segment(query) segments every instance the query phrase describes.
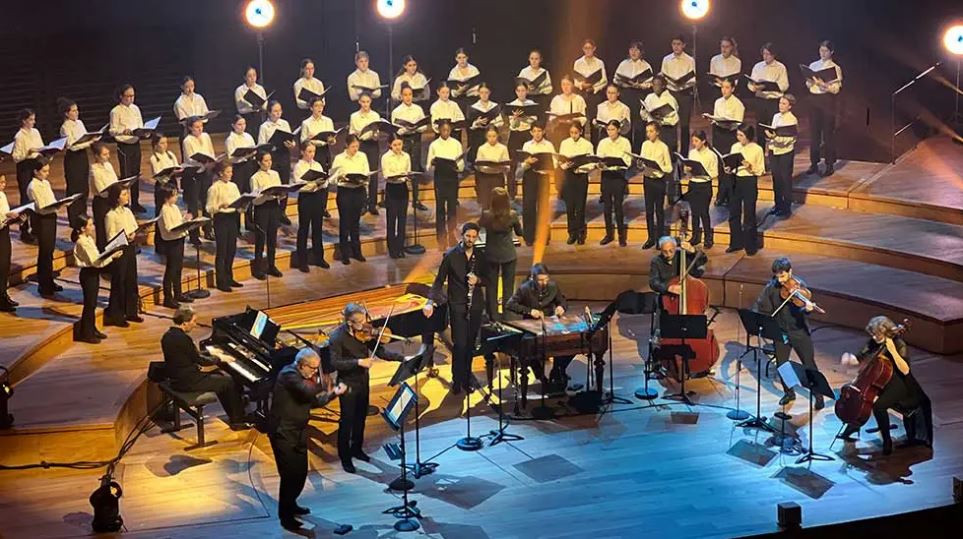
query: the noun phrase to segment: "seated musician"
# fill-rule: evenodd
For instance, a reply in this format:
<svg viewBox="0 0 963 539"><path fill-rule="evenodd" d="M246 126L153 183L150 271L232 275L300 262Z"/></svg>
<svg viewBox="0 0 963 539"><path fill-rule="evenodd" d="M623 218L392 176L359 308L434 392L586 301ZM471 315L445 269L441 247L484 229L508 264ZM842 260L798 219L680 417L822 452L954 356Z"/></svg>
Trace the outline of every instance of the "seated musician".
<svg viewBox="0 0 963 539"><path fill-rule="evenodd" d="M658 241L659 254L651 259L649 277L649 285L652 290L660 294L679 294L681 289L679 284L668 285L671 280L680 276L680 267L681 255L679 247L685 250L689 254L700 258L693 265L691 260L687 261L692 267L688 274L693 277L701 277L705 271L705 266L708 260L704 252L697 253L694 247L684 240L680 246L674 237L668 236L663 236Z"/></svg>
<svg viewBox="0 0 963 539"><path fill-rule="evenodd" d="M918 445L932 446L933 430L931 404L930 400L917 381L910 369L908 345L899 337L899 326L886 316L876 316L869 321L865 329L870 338L861 351L854 356L850 354L844 354L844 364L852 364L877 358L892 364L893 370L892 376L873 404L873 413L883 441L883 453L889 455L893 450L888 410L896 409L902 413L907 446ZM851 436L859 431L859 427L849 423L839 437L845 440L851 441Z"/></svg>
<svg viewBox="0 0 963 539"><path fill-rule="evenodd" d="M401 361L404 356L387 350L380 344L376 344L380 327L372 327L367 323L366 310L358 303L348 303L342 312L345 321L330 334L329 341L332 363L338 374L338 381L346 385L349 391L339 396L340 414L338 437L338 453L344 470L349 473L356 473L352 457L369 463L370 458L363 450L365 424L369 403L369 371L373 363L372 353L377 345L375 355L379 358L392 361Z"/></svg>
<svg viewBox="0 0 963 539"><path fill-rule="evenodd" d="M530 279L521 284L509 300L506 306L506 310L531 319L542 319L546 317L565 315L568 305L567 300L556 282L551 280L547 266L538 262L531 267ZM570 379L566 373L566 369L575 356L557 356L553 358L553 366L549 376L549 382L553 391L564 390L568 385ZM540 372L538 378L544 380L544 372Z"/></svg>
<svg viewBox="0 0 963 539"><path fill-rule="evenodd" d="M188 392L215 392L229 419L229 425L232 430L243 430L251 428L252 424L246 421L244 405L239 392L230 376L221 372L204 372L203 368L212 367L218 364L218 360L206 354L201 354L189 334L196 326L196 313L188 306L180 306L175 312L173 319L174 324L162 337L161 344L167 375L174 390Z"/></svg>

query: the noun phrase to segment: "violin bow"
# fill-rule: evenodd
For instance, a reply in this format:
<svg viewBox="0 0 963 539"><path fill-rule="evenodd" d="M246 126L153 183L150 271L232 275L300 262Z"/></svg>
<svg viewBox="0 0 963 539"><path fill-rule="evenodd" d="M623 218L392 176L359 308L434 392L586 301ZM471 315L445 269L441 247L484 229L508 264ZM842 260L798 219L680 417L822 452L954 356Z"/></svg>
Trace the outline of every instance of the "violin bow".
<svg viewBox="0 0 963 539"><path fill-rule="evenodd" d="M376 343L369 357L370 358L374 358L377 351L381 343L381 340L383 336L395 308L393 303L390 308L389 312L381 329L380 329Z"/></svg>

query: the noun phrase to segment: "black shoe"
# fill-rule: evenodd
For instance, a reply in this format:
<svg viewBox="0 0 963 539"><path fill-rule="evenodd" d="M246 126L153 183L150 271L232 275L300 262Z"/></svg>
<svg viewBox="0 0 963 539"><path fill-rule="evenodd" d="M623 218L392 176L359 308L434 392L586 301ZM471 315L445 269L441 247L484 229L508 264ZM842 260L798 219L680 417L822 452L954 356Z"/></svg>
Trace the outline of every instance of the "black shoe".
<svg viewBox="0 0 963 539"><path fill-rule="evenodd" d="M602 245L606 245L614 241L614 235L610 233L606 233L602 240L600 240L599 244Z"/></svg>
<svg viewBox="0 0 963 539"><path fill-rule="evenodd" d="M213 232L213 231L205 229L202 234L202 237L206 240L211 241L215 241L215 236Z"/></svg>
<svg viewBox="0 0 963 539"><path fill-rule="evenodd" d="M417 210L422 211L427 211L428 209L429 208L419 201L420 202L417 202L413 203L413 207Z"/></svg>
<svg viewBox="0 0 963 539"><path fill-rule="evenodd" d="M358 254L351 257L360 262L366 262L366 258L362 255L360 254Z"/></svg>
<svg viewBox="0 0 963 539"><path fill-rule="evenodd" d="M189 242L190 244L196 248L200 248L202 245L202 243L199 238L191 238Z"/></svg>
<svg viewBox="0 0 963 539"><path fill-rule="evenodd" d="M373 207L368 209L368 213L371 215L376 216L380 215L380 213L377 208L378 207Z"/></svg>
<svg viewBox="0 0 963 539"><path fill-rule="evenodd" d="M893 444L891 439L887 439L883 441L883 455L891 455L893 451Z"/></svg>
<svg viewBox="0 0 963 539"><path fill-rule="evenodd" d="M177 310L180 306L180 304L179 303L173 300L165 300L162 304L163 307Z"/></svg>
<svg viewBox="0 0 963 539"><path fill-rule="evenodd" d="M273 277L279 278L283 277L283 273L275 266L272 266L265 272L269 275Z"/></svg>
<svg viewBox="0 0 963 539"><path fill-rule="evenodd" d="M298 266L298 270L304 273L309 273L310 271L309 267L306 263Z"/></svg>
<svg viewBox="0 0 963 539"><path fill-rule="evenodd" d="M292 223L289 218L286 214L282 213L280 220L279 220L282 225L290 226Z"/></svg>
<svg viewBox="0 0 963 539"><path fill-rule="evenodd" d="M825 408L825 401L823 395L817 395L814 400L814 409L817 410L821 410Z"/></svg>
<svg viewBox="0 0 963 539"><path fill-rule="evenodd" d="M233 280L228 284L233 288L240 288L244 286L243 284L237 281L233 281Z"/></svg>
<svg viewBox="0 0 963 539"><path fill-rule="evenodd" d="M459 384L453 384L451 387L451 393L455 395L459 395L461 393L462 389L461 385Z"/></svg>
<svg viewBox="0 0 963 539"><path fill-rule="evenodd" d="M711 249L714 245L714 243L712 239L707 239L704 244L704 248L707 250Z"/></svg>
<svg viewBox="0 0 963 539"><path fill-rule="evenodd" d="M566 242L568 246L569 245L575 244L576 240L576 236L572 234L569 234L569 235Z"/></svg>
<svg viewBox="0 0 963 539"><path fill-rule="evenodd" d="M104 326L113 326L118 327L125 328L129 327L129 323L126 320L122 319L119 320L111 319L105 317L103 323Z"/></svg>
<svg viewBox="0 0 963 539"><path fill-rule="evenodd" d="M721 200L717 198L715 202L715 206L720 207L725 207L729 205L728 200L722 199Z"/></svg>
<svg viewBox="0 0 963 539"><path fill-rule="evenodd" d="M229 426L232 431L242 431L249 430L254 427L254 424L243 420L241 421L230 422Z"/></svg>
<svg viewBox="0 0 963 539"><path fill-rule="evenodd" d="M830 176L834 174L834 168L832 165L828 165L825 169L821 175L822 177L826 177Z"/></svg>
<svg viewBox="0 0 963 539"><path fill-rule="evenodd" d="M234 291L233 290L229 285L222 285L216 287L218 290L226 293L230 293Z"/></svg>
<svg viewBox="0 0 963 539"><path fill-rule="evenodd" d="M182 294L175 297L174 300L179 303L192 303L195 301L194 300L191 296Z"/></svg>
<svg viewBox="0 0 963 539"><path fill-rule="evenodd" d="M791 391L786 392L780 400L779 403L780 406L785 406L791 402L795 401L796 395L794 391L790 390Z"/></svg>
<svg viewBox="0 0 963 539"><path fill-rule="evenodd" d="M733 253L738 252L743 250L743 248L742 247L730 246L724 251L727 253Z"/></svg>
<svg viewBox="0 0 963 539"><path fill-rule="evenodd" d="M329 211L328 210L324 210L323 214L323 218L330 218L332 217Z"/></svg>
<svg viewBox="0 0 963 539"><path fill-rule="evenodd" d="M280 523L283 528L290 531L294 531L302 529L303 524L299 521L293 518L293 516L280 517Z"/></svg>
<svg viewBox="0 0 963 539"><path fill-rule="evenodd" d="M16 301L11 298L8 294L4 292L0 297L0 303L4 303L10 305L17 308L20 304Z"/></svg>
<svg viewBox="0 0 963 539"><path fill-rule="evenodd" d="M36 236L31 233L27 232L21 232L20 235L21 242L29 244L36 244L37 240Z"/></svg>
<svg viewBox="0 0 963 539"><path fill-rule="evenodd" d="M357 450L352 453L352 458L360 460L364 462L370 462L371 458L365 452L361 450Z"/></svg>
<svg viewBox="0 0 963 539"><path fill-rule="evenodd" d="M356 473L356 469L352 462L349 460L342 460L341 464L344 471L352 474Z"/></svg>
<svg viewBox="0 0 963 539"><path fill-rule="evenodd" d="M329 263L324 259L322 257L315 265L323 269L329 269L330 267Z"/></svg>
<svg viewBox="0 0 963 539"><path fill-rule="evenodd" d="M747 249L746 252L746 256L748 257L752 257L756 255L758 251L757 249L753 249L751 250Z"/></svg>
<svg viewBox="0 0 963 539"><path fill-rule="evenodd" d="M98 344L102 341L100 339L92 335L90 336L79 337L76 341L91 344Z"/></svg>
<svg viewBox="0 0 963 539"><path fill-rule="evenodd" d="M299 516L307 515L311 513L311 512L309 508L298 505L296 505L292 511L294 515Z"/></svg>
<svg viewBox="0 0 963 539"><path fill-rule="evenodd" d="M655 240L650 238L643 244L642 249L645 250L650 249L656 246L656 242Z"/></svg>
<svg viewBox="0 0 963 539"><path fill-rule="evenodd" d="M620 231L618 237L618 242L621 247L623 247L627 246L627 232L625 231Z"/></svg>
<svg viewBox="0 0 963 539"><path fill-rule="evenodd" d="M16 306L8 302L4 301L5 302L0 302L0 312L7 312L11 313L16 311Z"/></svg>
<svg viewBox="0 0 963 539"><path fill-rule="evenodd" d="M64 290L62 286L60 285L54 284L52 290L55 292L60 292Z"/></svg>
<svg viewBox="0 0 963 539"><path fill-rule="evenodd" d="M106 334L95 329L94 331L94 335L98 338L102 340L107 339L108 336Z"/></svg>
<svg viewBox="0 0 963 539"><path fill-rule="evenodd" d="M398 253L399 257L400 258L406 258L406 254L404 250L403 249Z"/></svg>
<svg viewBox="0 0 963 539"><path fill-rule="evenodd" d="M145 321L144 318L138 315L132 315L134 316L129 316L125 319L129 322L138 323L142 323Z"/></svg>
<svg viewBox="0 0 963 539"><path fill-rule="evenodd" d="M350 264L350 260L348 257L344 256L342 256L340 260L343 265L348 265Z"/></svg>
<svg viewBox="0 0 963 539"><path fill-rule="evenodd" d="M812 164L805 172L804 174L809 175L815 175L819 173L818 166L817 164Z"/></svg>

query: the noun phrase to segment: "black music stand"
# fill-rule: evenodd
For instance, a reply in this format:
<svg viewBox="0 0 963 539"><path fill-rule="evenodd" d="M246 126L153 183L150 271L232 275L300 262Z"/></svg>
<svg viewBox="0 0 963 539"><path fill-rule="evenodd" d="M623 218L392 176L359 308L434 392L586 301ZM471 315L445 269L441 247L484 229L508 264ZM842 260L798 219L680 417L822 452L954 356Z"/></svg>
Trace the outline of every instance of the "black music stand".
<svg viewBox="0 0 963 539"><path fill-rule="evenodd" d="M392 514L398 518L394 525L395 531L413 531L419 529L420 525L417 519L421 518L421 513L408 498L408 490L413 488L413 484L407 480L407 467L405 463L405 447L404 424L408 414L413 406L418 400L417 394L406 382L402 382L392 398L381 414L387 424L394 430L399 431L401 443L400 448L402 476L397 483L406 484L407 488L400 488L395 490L402 490L403 504L385 510L382 514ZM399 371L404 369L405 361Z"/></svg>
<svg viewBox="0 0 963 539"><path fill-rule="evenodd" d="M489 431L493 437L490 444L492 446L502 442L515 441L519 441L525 438L519 435L506 433L509 423L504 414L503 385L502 378L499 372L498 377L498 395L499 399L498 412L498 429ZM497 335L486 339L486 343L491 347L490 353L495 354L503 354L510 350L517 350L521 341L522 333L516 333L510 332L502 335ZM501 358L498 358L498 363L496 367L496 372L501 370Z"/></svg>
<svg viewBox="0 0 963 539"><path fill-rule="evenodd" d="M413 230L412 243L404 247L404 251L408 254L417 255L425 254L426 249L423 245L419 243L418 234L419 227L418 218L418 211L413 201L411 204L413 223ZM423 178L425 176L423 175L410 178L412 182L419 182L419 177Z"/></svg>
<svg viewBox="0 0 963 539"><path fill-rule="evenodd" d="M802 456L796 460L796 464L811 461L831 461L835 460L832 456L816 453L813 449L813 426L814 404L813 394L815 393L830 399L835 399L835 395L827 379L820 371L807 368L800 363L786 361L776 369L788 387L800 386L807 389L809 394L809 435L808 448Z"/></svg>
<svg viewBox="0 0 963 539"><path fill-rule="evenodd" d="M414 376L415 380L414 390L417 396L419 384L418 375L433 354L433 347L423 342L417 353L403 360L388 384L391 388ZM433 472L439 464L431 462L421 462L420 457L420 399L416 399L414 403L415 415L415 438L416 462L405 466L411 470L416 479Z"/></svg>
<svg viewBox="0 0 963 539"><path fill-rule="evenodd" d="M739 360L751 351L756 365L757 383L756 416L748 418L736 425L740 427L761 429L771 432L775 432L774 428L768 424L765 417L761 415L761 381L762 369L758 354L760 350L764 350L759 346L752 347L748 345L750 336L756 336L759 344L763 338L774 340L782 338L783 332L774 319L769 315L755 312L749 309L739 309L738 313L742 324L747 333L747 350L740 356Z"/></svg>
<svg viewBox="0 0 963 539"><path fill-rule="evenodd" d="M658 397L658 390L650 388L648 383L651 378L652 372L651 368L653 357L653 341L655 326L655 316L659 309L659 294L655 292L638 292L631 290L626 290L619 294L614 303L616 311L621 314L650 314L650 333L647 345L648 357L643 360L644 378L644 385L636 389L634 393L635 397L641 400L653 400ZM610 385L614 376L610 362ZM609 311L607 307L602 316L604 318ZM610 341L610 354L612 349Z"/></svg>
<svg viewBox="0 0 963 539"><path fill-rule="evenodd" d="M661 339L680 339L680 345L661 345L656 354L672 361L677 357L682 357L682 371L679 376L681 383L680 393L665 396L664 399L678 400L689 405L693 405L686 390L685 383L689 373L688 363L695 355L691 347L685 343L687 339L705 339L708 334L708 319L706 315L671 315L664 312L660 314L659 323Z"/></svg>

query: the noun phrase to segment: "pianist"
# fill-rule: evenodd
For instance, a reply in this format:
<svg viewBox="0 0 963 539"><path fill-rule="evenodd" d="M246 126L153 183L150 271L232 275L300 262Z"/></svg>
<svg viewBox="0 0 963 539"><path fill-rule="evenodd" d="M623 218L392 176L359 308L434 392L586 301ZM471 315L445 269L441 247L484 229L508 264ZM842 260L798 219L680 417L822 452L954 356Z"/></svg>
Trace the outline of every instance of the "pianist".
<svg viewBox="0 0 963 539"><path fill-rule="evenodd" d="M232 430L243 430L251 428L252 424L246 421L244 405L232 378L228 375L218 371L206 372L202 369L216 366L220 360L200 353L189 333L196 327L196 314L189 306L181 306L174 313L173 324L162 337L161 344L167 375L174 390L190 392L215 392L229 419L229 424ZM226 355L221 361L231 361Z"/></svg>
<svg viewBox="0 0 963 539"><path fill-rule="evenodd" d="M568 305L566 298L555 281L551 280L548 268L545 264L537 263L532 266L530 279L521 284L509 300L506 309L525 318L534 319L543 319L554 316L562 316L566 312ZM549 378L550 391L564 391L570 381L565 371L575 356L568 356L558 356L553 358L553 365ZM538 377L544 381L544 372L539 372Z"/></svg>

